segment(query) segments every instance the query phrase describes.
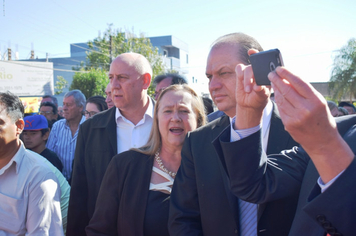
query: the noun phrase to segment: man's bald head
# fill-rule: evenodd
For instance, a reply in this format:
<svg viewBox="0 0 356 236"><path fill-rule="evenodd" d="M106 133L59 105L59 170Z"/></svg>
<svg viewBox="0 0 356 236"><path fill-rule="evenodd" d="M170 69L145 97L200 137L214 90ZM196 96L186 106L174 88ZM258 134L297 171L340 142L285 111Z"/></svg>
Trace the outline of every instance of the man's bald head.
<svg viewBox="0 0 356 236"><path fill-rule="evenodd" d="M152 77L152 68L149 62L145 57L140 54L136 53L123 53L116 57L112 63L112 65L116 63L114 62L120 61L126 64L127 66L135 68L136 71L139 75L143 75L147 73Z"/></svg>

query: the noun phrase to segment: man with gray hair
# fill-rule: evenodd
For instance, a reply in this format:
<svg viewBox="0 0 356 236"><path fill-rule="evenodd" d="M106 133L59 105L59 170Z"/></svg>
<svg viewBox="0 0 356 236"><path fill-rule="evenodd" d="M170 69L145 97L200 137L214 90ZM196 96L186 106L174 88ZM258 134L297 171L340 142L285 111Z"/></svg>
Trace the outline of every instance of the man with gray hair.
<svg viewBox="0 0 356 236"><path fill-rule="evenodd" d="M64 119L57 121L53 126L49 136L48 141L46 145L49 149L56 153L59 158L62 162L63 166L63 174L69 181L71 176L72 170L72 166L78 133L79 125L85 121L85 117L83 115L84 110L86 101L84 94L79 90L73 90L66 93L63 100L63 105Z"/></svg>
<svg viewBox="0 0 356 236"><path fill-rule="evenodd" d="M114 155L128 150L131 148L138 148L147 143L153 120L153 115L154 101L147 95L147 90L151 82L152 73L152 69L147 59L142 55L135 53L125 53L118 56L110 65L109 76L111 87L111 97L115 105L115 109L113 108L102 112L92 117L80 126L75 154L70 201L69 203L68 218L67 236L86 236L85 229L93 215L96 201L102 180L108 165Z"/></svg>

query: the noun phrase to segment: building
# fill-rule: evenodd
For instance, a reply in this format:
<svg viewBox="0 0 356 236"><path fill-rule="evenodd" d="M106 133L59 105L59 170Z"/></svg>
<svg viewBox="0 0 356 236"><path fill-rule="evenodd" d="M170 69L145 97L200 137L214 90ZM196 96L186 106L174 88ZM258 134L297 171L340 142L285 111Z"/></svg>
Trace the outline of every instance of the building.
<svg viewBox="0 0 356 236"><path fill-rule="evenodd" d="M326 98L329 99L330 99L334 96L333 95L330 90L328 82L311 82L311 85ZM345 95L337 102L347 101L345 102L350 102L350 98L349 95ZM352 101L356 101L356 98L354 97L352 97Z"/></svg>
<svg viewBox="0 0 356 236"><path fill-rule="evenodd" d="M166 67L168 71L176 71L181 74L189 74L188 67L189 58L188 53L188 45L184 42L171 35L167 36L149 37L153 46L158 48L159 53L161 54ZM50 58L38 58L34 59L22 60L20 61L43 62L53 62L53 70L54 86L58 80L57 77L62 76L68 83L68 87L72 82L75 71L72 69L78 67L82 64L86 64L86 58L87 54L90 50L87 43L74 43L70 45L70 57ZM66 88L61 95L58 95L59 104L61 104L63 99L64 93L68 91L68 88Z"/></svg>

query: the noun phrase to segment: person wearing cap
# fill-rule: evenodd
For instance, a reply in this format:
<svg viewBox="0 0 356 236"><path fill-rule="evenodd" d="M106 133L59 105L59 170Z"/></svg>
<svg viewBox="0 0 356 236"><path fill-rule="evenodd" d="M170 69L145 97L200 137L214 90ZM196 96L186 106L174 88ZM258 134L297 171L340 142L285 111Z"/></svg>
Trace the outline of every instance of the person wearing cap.
<svg viewBox="0 0 356 236"><path fill-rule="evenodd" d="M61 192L61 205L62 221L64 233L66 232L67 220L67 214L69 201L70 191L70 185L62 174L63 166L60 160L56 154L47 148L45 145L49 135L48 120L42 115L35 115L31 116L28 116L24 118L25 125L22 137L25 147L30 150L39 154L48 160L43 162L47 162L51 170L54 172L60 184ZM48 163L49 161L52 165Z"/></svg>
<svg viewBox="0 0 356 236"><path fill-rule="evenodd" d="M48 122L45 116L41 115L31 115L33 116L28 116L24 118L25 124L24 130L22 136L23 141L26 148L31 150L39 154L44 157L50 162L51 162L61 173L63 169L63 165L56 153L46 148L46 143L49 136L50 131L48 126Z"/></svg>

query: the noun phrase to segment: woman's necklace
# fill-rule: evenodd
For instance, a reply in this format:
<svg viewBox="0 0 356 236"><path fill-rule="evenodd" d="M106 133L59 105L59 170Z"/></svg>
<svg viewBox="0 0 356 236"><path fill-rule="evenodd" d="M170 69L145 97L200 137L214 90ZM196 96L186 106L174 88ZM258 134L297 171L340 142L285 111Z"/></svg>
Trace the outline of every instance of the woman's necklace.
<svg viewBox="0 0 356 236"><path fill-rule="evenodd" d="M155 155L155 159L160 169L169 175L174 178L175 177L177 173L175 172L169 171L164 165L160 157L159 156L159 151L157 151Z"/></svg>

